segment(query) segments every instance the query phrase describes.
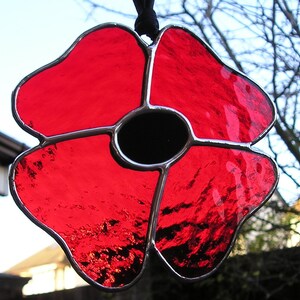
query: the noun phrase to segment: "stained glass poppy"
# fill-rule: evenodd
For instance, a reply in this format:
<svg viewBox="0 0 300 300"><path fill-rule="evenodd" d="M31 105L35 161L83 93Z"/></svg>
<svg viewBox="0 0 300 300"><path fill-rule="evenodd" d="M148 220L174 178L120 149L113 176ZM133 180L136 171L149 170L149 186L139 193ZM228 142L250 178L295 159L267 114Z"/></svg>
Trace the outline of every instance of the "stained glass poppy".
<svg viewBox="0 0 300 300"><path fill-rule="evenodd" d="M264 91L244 75L226 66L204 42L186 29L174 26L163 28L152 45L148 45L135 33L128 28L113 23L96 27L86 32L57 60L31 74L20 82L13 94L13 108L15 117L20 126L40 140L40 144L18 157L11 170L11 190L17 204L29 218L55 238L65 251L73 266L84 279L95 286L110 290L117 290L131 286L142 275L150 249L154 249L171 270L181 278L192 281L204 278L216 270L229 253L241 224L270 197L277 183L278 177L275 163L266 155L254 150L252 146L268 132L275 120L274 106Z"/></svg>

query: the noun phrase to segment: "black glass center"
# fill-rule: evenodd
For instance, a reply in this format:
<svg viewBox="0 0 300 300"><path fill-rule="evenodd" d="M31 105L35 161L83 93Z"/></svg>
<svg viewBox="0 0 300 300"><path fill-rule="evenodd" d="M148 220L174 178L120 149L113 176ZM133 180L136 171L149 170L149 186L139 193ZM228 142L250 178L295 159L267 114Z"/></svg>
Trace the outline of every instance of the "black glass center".
<svg viewBox="0 0 300 300"><path fill-rule="evenodd" d="M188 140L188 131L186 123L178 116L174 113L166 111L165 112L158 111L154 112L149 112L138 115L127 121L120 129L118 136L118 143L121 150L129 159L138 163L145 164L152 164L165 162L181 151Z"/></svg>

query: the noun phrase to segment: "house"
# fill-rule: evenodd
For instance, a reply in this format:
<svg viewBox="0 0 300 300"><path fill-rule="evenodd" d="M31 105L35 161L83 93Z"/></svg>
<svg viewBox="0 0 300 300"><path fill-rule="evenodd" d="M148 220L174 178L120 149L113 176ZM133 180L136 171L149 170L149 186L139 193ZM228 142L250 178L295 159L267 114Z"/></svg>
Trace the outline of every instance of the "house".
<svg viewBox="0 0 300 300"><path fill-rule="evenodd" d="M19 142L4 134L0 132L0 196L8 196L8 174L9 166L14 160L17 156L28 148L25 144ZM31 279L27 277L22 277L15 275L10 274L0 273L0 300L21 299L22 295L22 289L25 284Z"/></svg>
<svg viewBox="0 0 300 300"><path fill-rule="evenodd" d="M40 251L28 258L12 267L5 272L8 274L17 275L23 277L32 277L23 289L23 294L28 295L45 293L78 287L88 284L73 270L65 254L59 245L53 244Z"/></svg>
<svg viewBox="0 0 300 300"><path fill-rule="evenodd" d="M0 132L0 196L7 196L8 194L8 172L9 166L19 154L28 149L28 147L24 144L19 142L4 134Z"/></svg>

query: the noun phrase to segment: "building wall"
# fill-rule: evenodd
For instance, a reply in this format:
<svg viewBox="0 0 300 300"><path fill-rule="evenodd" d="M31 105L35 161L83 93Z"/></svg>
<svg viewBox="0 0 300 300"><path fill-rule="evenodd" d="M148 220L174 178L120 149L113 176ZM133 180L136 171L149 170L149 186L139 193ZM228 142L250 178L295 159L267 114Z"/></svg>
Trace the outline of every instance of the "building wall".
<svg viewBox="0 0 300 300"><path fill-rule="evenodd" d="M86 285L86 282L82 280L70 266L66 266L54 264L45 265L32 268L20 275L25 276L30 276L32 279L24 286L23 291L23 295L31 295L36 294L47 293L67 289L69 289L81 286Z"/></svg>

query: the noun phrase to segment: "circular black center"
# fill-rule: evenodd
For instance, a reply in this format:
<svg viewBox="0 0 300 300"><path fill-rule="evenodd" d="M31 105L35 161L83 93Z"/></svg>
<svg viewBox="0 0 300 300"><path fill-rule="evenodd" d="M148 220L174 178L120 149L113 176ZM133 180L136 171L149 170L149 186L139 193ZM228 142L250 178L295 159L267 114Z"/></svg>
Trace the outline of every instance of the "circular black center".
<svg viewBox="0 0 300 300"><path fill-rule="evenodd" d="M118 143L121 150L129 159L138 163L145 164L151 164L160 163L168 160L182 150L188 139L188 130L186 124L182 119L172 112L150 112L135 116L122 126L118 134Z"/></svg>

